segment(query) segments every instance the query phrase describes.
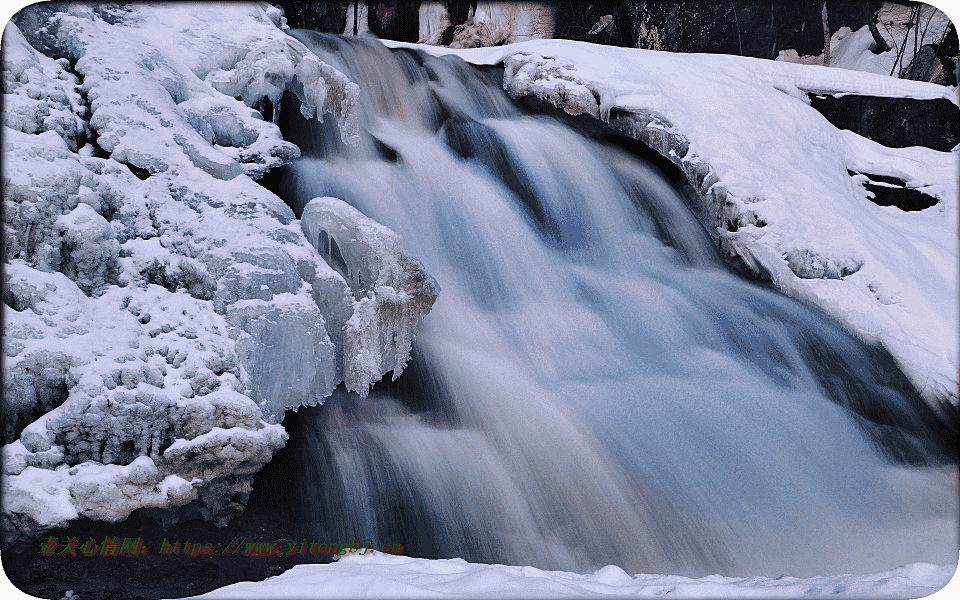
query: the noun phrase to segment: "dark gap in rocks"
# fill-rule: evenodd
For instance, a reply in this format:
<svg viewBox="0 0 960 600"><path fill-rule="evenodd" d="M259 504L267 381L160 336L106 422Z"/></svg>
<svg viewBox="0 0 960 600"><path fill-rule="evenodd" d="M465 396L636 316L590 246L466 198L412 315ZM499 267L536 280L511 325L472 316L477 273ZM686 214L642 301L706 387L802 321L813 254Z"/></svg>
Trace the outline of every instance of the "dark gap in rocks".
<svg viewBox="0 0 960 600"><path fill-rule="evenodd" d="M894 206L906 212L919 211L935 206L938 202L936 198L921 192L915 189L873 185L867 183L863 186L875 196L870 200L880 206Z"/></svg>
<svg viewBox="0 0 960 600"><path fill-rule="evenodd" d="M146 180L151 174L147 169L141 168L136 166L129 163L125 163L128 168L138 179L142 180Z"/></svg>
<svg viewBox="0 0 960 600"><path fill-rule="evenodd" d="M399 0L369 0L367 4L368 8L368 25L370 30L380 38L404 42L416 43L419 38L419 2ZM352 24L352 14L347 18L348 24Z"/></svg>
<svg viewBox="0 0 960 600"><path fill-rule="evenodd" d="M269 122L273 122L274 108L273 103L268 96L263 96L255 102L252 108L253 108L259 112L265 121Z"/></svg>
<svg viewBox="0 0 960 600"><path fill-rule="evenodd" d="M920 211L934 206L938 203L938 199L913 188L908 188L905 181L896 177L854 172L847 170L851 176L861 175L868 178L868 181L862 183L865 189L873 195L871 201L880 206L894 206L906 212Z"/></svg>

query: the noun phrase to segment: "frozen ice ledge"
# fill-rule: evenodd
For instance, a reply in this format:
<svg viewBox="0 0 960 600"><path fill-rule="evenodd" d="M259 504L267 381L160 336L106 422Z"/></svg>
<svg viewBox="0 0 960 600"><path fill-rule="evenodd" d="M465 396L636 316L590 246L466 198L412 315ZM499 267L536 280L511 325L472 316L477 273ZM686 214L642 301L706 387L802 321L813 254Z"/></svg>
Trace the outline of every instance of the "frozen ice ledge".
<svg viewBox="0 0 960 600"><path fill-rule="evenodd" d="M421 317L429 311L439 288L416 260L403 252L400 237L332 198L312 204L303 227L324 227L346 263L325 260L306 237L289 206L253 179L299 156L299 148L283 140L274 122L285 89L300 97L305 117L336 117L346 143L355 139L357 86L281 30L281 13L267 4L143 6L48 4L28 6L4 31L3 197L4 205L2 301L6 304L3 345L3 542L33 538L81 517L117 523L144 506L165 509L173 520L190 513L222 524L244 509L255 474L287 440L281 421L285 409L319 403L341 382L362 395L388 372L401 373Z"/></svg>

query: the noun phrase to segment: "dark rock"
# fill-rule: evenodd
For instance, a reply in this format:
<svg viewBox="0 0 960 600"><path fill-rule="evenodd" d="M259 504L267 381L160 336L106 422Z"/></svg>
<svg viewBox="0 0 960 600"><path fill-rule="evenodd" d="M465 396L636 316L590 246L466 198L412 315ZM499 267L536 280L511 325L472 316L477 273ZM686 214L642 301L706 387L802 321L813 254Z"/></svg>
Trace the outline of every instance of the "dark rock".
<svg viewBox="0 0 960 600"><path fill-rule="evenodd" d="M839 97L812 97L811 105L827 118L837 128L850 130L886 146L897 148L915 146L923 146L942 151L949 151L960 142L960 107L944 99L928 100L851 95Z"/></svg>
<svg viewBox="0 0 960 600"><path fill-rule="evenodd" d="M384 1L368 1L369 27L372 32L381 38L406 42L416 43L419 38L419 2L399 0L388 0Z"/></svg>
<svg viewBox="0 0 960 600"><path fill-rule="evenodd" d="M774 0L734 0L726 2L710 2L703 0L633 0L625 3L625 17L619 25L624 31L623 36L635 42L627 45L667 51L723 53L773 59L782 50L794 48L801 54L817 55L823 51L823 39L820 0L801 0L787 3ZM879 3L870 1L854 3L830 0L828 4L831 32L845 26L856 30L872 21Z"/></svg>
<svg viewBox="0 0 960 600"><path fill-rule="evenodd" d="M951 69L944 68L944 62L938 58L935 45L924 45L916 54L908 66L901 74L901 79L930 82L941 85L954 85L949 83L951 79L955 80Z"/></svg>
<svg viewBox="0 0 960 600"><path fill-rule="evenodd" d="M352 12L353 2L341 1L320 1L282 0L271 3L283 9L289 26L294 28L307 29L327 33L339 34L343 32L347 22L348 8L352 19Z"/></svg>
<svg viewBox="0 0 960 600"><path fill-rule="evenodd" d="M635 46L635 39L629 34L632 30L628 22L627 2L607 1L585 3L573 0L560 0L555 3L556 11L554 37L601 44L630 47Z"/></svg>

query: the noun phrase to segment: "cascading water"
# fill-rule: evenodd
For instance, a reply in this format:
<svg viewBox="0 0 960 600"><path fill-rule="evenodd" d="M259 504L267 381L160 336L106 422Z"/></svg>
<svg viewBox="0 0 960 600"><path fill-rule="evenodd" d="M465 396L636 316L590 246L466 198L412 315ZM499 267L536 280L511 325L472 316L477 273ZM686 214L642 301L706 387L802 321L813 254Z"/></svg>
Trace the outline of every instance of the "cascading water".
<svg viewBox="0 0 960 600"><path fill-rule="evenodd" d="M307 501L319 539L400 542L409 554L584 571L613 563L631 572L791 575L871 571L920 560L941 563L956 559L954 470L950 435L883 352L852 337L819 312L731 274L676 191L651 167L624 152L594 142L545 117L524 116L495 84L458 59L388 50L375 41L293 32L302 41L361 86L363 139L358 147L343 146L334 123L308 123L288 107L280 117L287 138L301 146L305 157L284 169L279 191L298 211L314 196L337 196L403 235L405 246L441 284L442 291L416 342L413 363L396 384L379 384L365 401L341 392L301 422Z"/></svg>

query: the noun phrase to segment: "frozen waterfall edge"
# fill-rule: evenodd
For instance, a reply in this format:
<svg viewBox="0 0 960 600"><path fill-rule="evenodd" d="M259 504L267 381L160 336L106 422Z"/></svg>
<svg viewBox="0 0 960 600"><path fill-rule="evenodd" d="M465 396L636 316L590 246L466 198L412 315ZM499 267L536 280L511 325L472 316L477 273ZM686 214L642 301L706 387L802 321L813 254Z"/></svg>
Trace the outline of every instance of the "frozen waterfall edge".
<svg viewBox="0 0 960 600"><path fill-rule="evenodd" d="M300 155L296 146L283 140L275 123L279 94L288 89L303 101L305 117L332 115L350 144L358 87L281 30L280 11L265 4L191 8L170 31L166 9L34 5L21 11L5 30L3 64L11 110L4 113L5 248L3 282L4 319L3 528L5 545L30 540L82 518L117 523L141 508L161 509L170 523L193 515L222 525L244 510L254 477L289 439L281 424L285 409L319 403L344 379L344 353L353 372L360 363L369 368L350 380L356 389L402 367L408 355L395 351L386 360L361 361L367 329L355 326L350 337L342 331L354 313L354 301L342 277L308 244L289 206L252 180ZM237 53L222 54L216 31L228 31ZM407 348L419 322L401 317ZM176 60L186 43L196 50L193 63ZM385 297L371 307L374 322L389 302ZM384 364L375 378L370 368Z"/></svg>

